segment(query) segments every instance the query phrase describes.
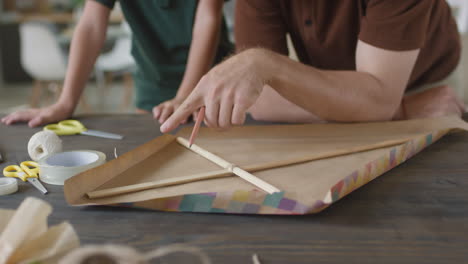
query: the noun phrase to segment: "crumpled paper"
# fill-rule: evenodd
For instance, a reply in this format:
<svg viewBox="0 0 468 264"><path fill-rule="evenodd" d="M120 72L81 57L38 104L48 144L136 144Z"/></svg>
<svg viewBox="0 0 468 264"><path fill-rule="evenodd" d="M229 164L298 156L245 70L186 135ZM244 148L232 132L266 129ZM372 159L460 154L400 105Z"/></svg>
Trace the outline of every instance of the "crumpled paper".
<svg viewBox="0 0 468 264"><path fill-rule="evenodd" d="M66 222L50 227L47 224L47 217L52 211L52 207L47 203L37 198L27 197L16 210L12 210L0 209L0 264L19 263L56 263L71 250L77 248L80 244L79 239L74 229L70 223Z"/></svg>

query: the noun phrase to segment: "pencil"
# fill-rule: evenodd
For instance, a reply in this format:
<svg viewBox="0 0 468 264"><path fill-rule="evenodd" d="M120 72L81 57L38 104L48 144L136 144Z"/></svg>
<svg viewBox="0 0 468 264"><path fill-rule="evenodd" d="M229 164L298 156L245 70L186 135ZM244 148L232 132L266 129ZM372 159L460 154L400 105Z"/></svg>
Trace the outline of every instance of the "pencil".
<svg viewBox="0 0 468 264"><path fill-rule="evenodd" d="M191 147L195 140L195 138L197 135L200 127L205 115L205 106L201 107L197 116L197 119L191 134L189 141L189 148Z"/></svg>

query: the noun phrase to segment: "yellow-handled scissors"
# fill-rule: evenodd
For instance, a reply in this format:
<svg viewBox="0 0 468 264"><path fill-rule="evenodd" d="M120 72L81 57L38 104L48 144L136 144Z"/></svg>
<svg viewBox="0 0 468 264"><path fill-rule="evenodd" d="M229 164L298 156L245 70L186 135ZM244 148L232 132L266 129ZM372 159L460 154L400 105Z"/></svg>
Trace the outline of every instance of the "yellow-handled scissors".
<svg viewBox="0 0 468 264"><path fill-rule="evenodd" d="M50 130L54 132L58 135L71 135L80 134L94 136L122 140L123 136L116 134L105 132L94 130L89 130L80 122L76 120L64 120L54 124L45 125L44 130Z"/></svg>
<svg viewBox="0 0 468 264"><path fill-rule="evenodd" d="M39 171L39 166L37 162L31 161L25 161L20 164L20 166L16 165L11 165L4 168L3 173L6 177L15 177L20 179L25 182L26 180L30 183L40 191L44 194L47 194L48 192L38 179Z"/></svg>

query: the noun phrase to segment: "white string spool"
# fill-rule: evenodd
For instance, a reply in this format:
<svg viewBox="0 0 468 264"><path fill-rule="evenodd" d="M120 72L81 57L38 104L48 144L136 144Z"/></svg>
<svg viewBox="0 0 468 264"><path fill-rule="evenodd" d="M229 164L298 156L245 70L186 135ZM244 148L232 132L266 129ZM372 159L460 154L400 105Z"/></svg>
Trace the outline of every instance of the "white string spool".
<svg viewBox="0 0 468 264"><path fill-rule="evenodd" d="M61 185L69 178L77 174L105 163L106 161L106 155L102 152L90 150L77 150L75 151L69 151L51 154L39 160L39 166L40 172L39 176L40 180L48 184Z"/></svg>
<svg viewBox="0 0 468 264"><path fill-rule="evenodd" d="M60 138L53 132L49 130L41 131L34 134L30 139L28 143L28 152L32 160L37 161L46 156L55 153L62 152L62 142Z"/></svg>

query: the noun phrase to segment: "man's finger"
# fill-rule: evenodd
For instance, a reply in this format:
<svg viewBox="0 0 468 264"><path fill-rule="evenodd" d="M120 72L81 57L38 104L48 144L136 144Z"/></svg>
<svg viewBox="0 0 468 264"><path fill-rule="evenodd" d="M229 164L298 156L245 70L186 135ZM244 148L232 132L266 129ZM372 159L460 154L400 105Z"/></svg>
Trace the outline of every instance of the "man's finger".
<svg viewBox="0 0 468 264"><path fill-rule="evenodd" d="M230 127L231 127L232 114L233 108L233 103L232 101L228 99L229 100L224 100L222 104L220 106L218 121L218 124L220 128L226 129Z"/></svg>
<svg viewBox="0 0 468 264"><path fill-rule="evenodd" d="M208 127L215 128L219 127L218 122L218 118L219 114L220 106L219 102L211 102L211 103L206 105L205 123Z"/></svg>
<svg viewBox="0 0 468 264"><path fill-rule="evenodd" d="M247 108L242 106L243 105L235 104L232 111L232 116L231 123L234 125L242 125L245 121Z"/></svg>
<svg viewBox="0 0 468 264"><path fill-rule="evenodd" d="M192 118L195 123L198 115L198 111L194 111L192 115Z"/></svg>
<svg viewBox="0 0 468 264"><path fill-rule="evenodd" d="M186 118L190 116L193 112L203 105L201 98L199 95L192 93L182 104L161 126L160 129L162 133L167 133L178 127L181 122Z"/></svg>

